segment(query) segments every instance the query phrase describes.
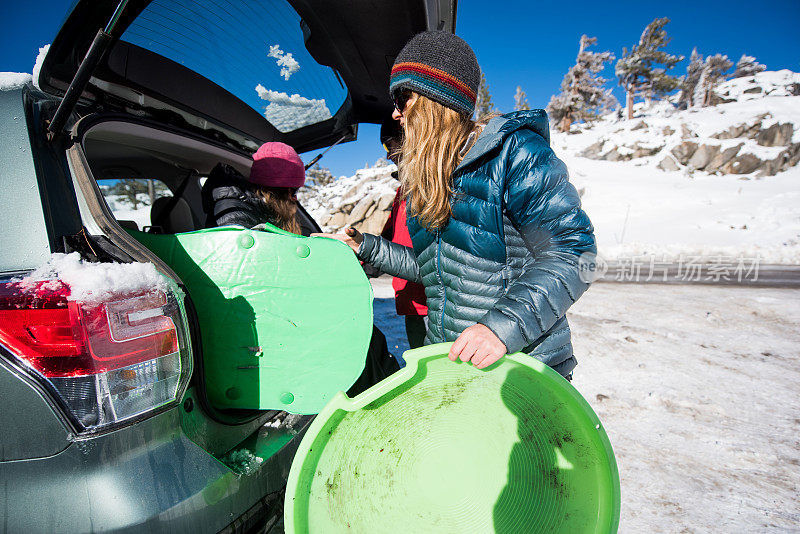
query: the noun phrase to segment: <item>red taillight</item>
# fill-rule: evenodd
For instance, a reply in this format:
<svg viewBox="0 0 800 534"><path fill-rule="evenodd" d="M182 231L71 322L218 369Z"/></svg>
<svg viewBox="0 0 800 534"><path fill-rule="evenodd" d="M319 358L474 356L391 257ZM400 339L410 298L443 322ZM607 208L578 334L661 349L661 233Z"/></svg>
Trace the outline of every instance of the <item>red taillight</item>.
<svg viewBox="0 0 800 534"><path fill-rule="evenodd" d="M185 316L177 288L138 291L133 294L117 295L98 303L77 302L69 298L69 289L56 281L23 283L16 282L0 283L0 342L17 358L31 368L60 392L67 405L75 406L76 417L86 429L99 428L140 414L174 400L187 382L190 365ZM92 400L86 398L87 394L97 396Z"/></svg>
<svg viewBox="0 0 800 534"><path fill-rule="evenodd" d="M11 297L4 300L0 294L0 340L45 377L83 376L117 369L170 354L179 351L176 327L172 319L164 314L163 308L167 303L166 295L160 291L118 299L111 302L89 305L68 300L63 291L50 292L37 287L35 291L39 298L25 300L17 295L10 295L6 287L6 295ZM39 308L44 302L47 308Z"/></svg>

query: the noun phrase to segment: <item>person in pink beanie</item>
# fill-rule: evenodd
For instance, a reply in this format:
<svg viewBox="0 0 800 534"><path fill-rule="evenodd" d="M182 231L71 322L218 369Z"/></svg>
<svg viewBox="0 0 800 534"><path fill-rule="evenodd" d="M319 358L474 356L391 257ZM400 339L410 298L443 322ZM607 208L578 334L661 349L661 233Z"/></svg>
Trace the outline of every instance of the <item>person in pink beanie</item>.
<svg viewBox="0 0 800 534"><path fill-rule="evenodd" d="M301 234L301 227L297 220L297 203L296 192L305 183L305 168L300 158L292 147L280 142L266 142L254 153L250 175L247 180L233 168L224 164L216 165L203 188L203 203L207 216L206 227L236 225L250 228L266 222L290 232Z"/></svg>

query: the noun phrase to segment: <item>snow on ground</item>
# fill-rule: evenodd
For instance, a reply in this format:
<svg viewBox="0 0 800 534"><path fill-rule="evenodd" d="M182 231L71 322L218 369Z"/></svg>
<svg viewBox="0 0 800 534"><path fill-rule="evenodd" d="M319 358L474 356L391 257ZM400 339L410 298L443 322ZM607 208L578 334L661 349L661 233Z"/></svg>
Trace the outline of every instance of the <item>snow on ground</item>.
<svg viewBox="0 0 800 534"><path fill-rule="evenodd" d="M716 90L722 97L737 100L711 107L677 111L666 101L647 109L641 104L637 105L638 118L618 121L613 114L577 134L552 133L552 147L569 167L572 182L584 192L582 199L584 208L594 224L600 255L607 259L625 259L642 254L675 260L680 256L730 256L759 257L763 263L800 264L800 166L774 176L736 175L713 175L700 171L690 172L685 169L668 173L656 167L671 148L685 141L721 145L722 149L744 143L740 153L751 153L764 160L774 159L785 147L762 147L752 139L716 139L711 136L742 124L752 125L760 120L764 129L777 122L794 124L793 142L800 142L800 96L790 96L787 86L800 82L800 74L785 70L729 80ZM577 155L596 142L604 142L602 153L616 146L624 153L626 147L664 147L657 155L624 161L592 160ZM759 94L743 92L757 87L763 90ZM684 125L692 134L686 138Z"/></svg>
<svg viewBox="0 0 800 534"><path fill-rule="evenodd" d="M800 167L758 180L740 180L731 175L710 175L697 172L692 179L681 172L666 172L651 166L637 166L632 162L612 162L582 158L556 148L557 154L564 159L570 171L571 180L578 189L584 188L582 205L594 225L599 254L606 259L621 259L641 255L654 255L658 261L664 256L674 261L682 254L686 257L741 256L760 259L764 263L800 264Z"/></svg>
<svg viewBox="0 0 800 534"><path fill-rule="evenodd" d="M575 352L580 362L573 383L594 408L608 432L619 466L622 489L622 511L621 532L730 532L799 531L800 516L800 374L800 290L661 285L595 284L570 310Z"/></svg>
<svg viewBox="0 0 800 534"><path fill-rule="evenodd" d="M793 290L712 286L596 283L569 311L578 365L573 383L600 417L614 449L621 479L622 501L620 533L726 532L800 532L800 394L800 291ZM376 298L376 320L386 335L390 348L399 344L405 335L402 320L394 312L389 276L372 280Z"/></svg>

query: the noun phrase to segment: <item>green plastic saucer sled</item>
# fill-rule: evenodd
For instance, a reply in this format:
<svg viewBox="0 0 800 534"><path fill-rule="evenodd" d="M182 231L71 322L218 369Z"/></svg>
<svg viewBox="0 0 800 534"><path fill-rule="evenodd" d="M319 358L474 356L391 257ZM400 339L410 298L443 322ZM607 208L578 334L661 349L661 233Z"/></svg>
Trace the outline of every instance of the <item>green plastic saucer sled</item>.
<svg viewBox="0 0 800 534"><path fill-rule="evenodd" d="M620 510L619 478L612 448L597 416L577 391L552 369L525 354L510 355L484 370L446 358L451 343L428 346L404 353L408 366L353 399L339 392L316 418L301 442L288 478L285 506L286 533L511 533L616 533Z"/></svg>

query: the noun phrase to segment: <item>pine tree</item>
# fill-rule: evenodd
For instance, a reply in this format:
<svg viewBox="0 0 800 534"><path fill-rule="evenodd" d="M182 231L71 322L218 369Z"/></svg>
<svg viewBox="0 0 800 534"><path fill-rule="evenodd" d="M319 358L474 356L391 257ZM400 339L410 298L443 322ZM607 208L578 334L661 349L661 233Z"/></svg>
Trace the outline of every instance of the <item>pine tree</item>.
<svg viewBox="0 0 800 534"><path fill-rule="evenodd" d="M139 194L149 194L147 180L131 178L124 178L119 180L108 190L112 194L121 197L120 201L125 202L130 204L134 210L138 208L139 204L147 204L139 199Z"/></svg>
<svg viewBox="0 0 800 534"><path fill-rule="evenodd" d="M697 85L694 96L694 106L700 105L704 107L713 105L713 92L715 87L728 77L725 73L734 65L726 55L716 54L713 56L708 56L705 61Z"/></svg>
<svg viewBox="0 0 800 534"><path fill-rule="evenodd" d="M482 71L480 82L477 93L476 106L476 120L480 120L484 115L495 112L495 107L494 107L484 73Z"/></svg>
<svg viewBox="0 0 800 534"><path fill-rule="evenodd" d="M766 70L766 66L757 62L755 57L749 56L743 54L737 63L736 68L731 77L734 78L752 76L765 70Z"/></svg>
<svg viewBox="0 0 800 534"><path fill-rule="evenodd" d="M603 88L607 80L597 74L604 69L604 63L614 60L614 55L610 52L590 52L588 48L596 44L597 38L583 35L580 41L580 45L575 65L571 66L561 83L561 93L552 97L547 107L551 120L564 132L568 132L572 123L576 121L593 122L612 107L616 101L611 94L611 90Z"/></svg>
<svg viewBox="0 0 800 534"><path fill-rule="evenodd" d="M327 167L321 167L318 162L310 168L306 170L306 186L323 186L332 182L336 179Z"/></svg>
<svg viewBox="0 0 800 534"><path fill-rule="evenodd" d="M514 111L525 110L530 110L530 107L527 101L526 93L522 90L521 86L517 86L516 92L514 96Z"/></svg>
<svg viewBox="0 0 800 534"><path fill-rule="evenodd" d="M632 46L630 52L623 47L623 57L617 62L615 70L619 84L626 90L626 103L629 119L633 119L633 109L634 97L643 96L648 103L654 99L659 99L679 86L680 81L677 77L669 75L668 71L685 58L669 54L662 50L671 40L663 28L669 21L668 17L654 19L644 30L637 45Z"/></svg>
<svg viewBox="0 0 800 534"><path fill-rule="evenodd" d="M701 76L704 66L703 55L698 53L696 48L694 48L690 57L690 61L687 70L686 75L681 78L681 83L680 87L681 91L679 96L678 105L684 109L692 106L695 92Z"/></svg>

